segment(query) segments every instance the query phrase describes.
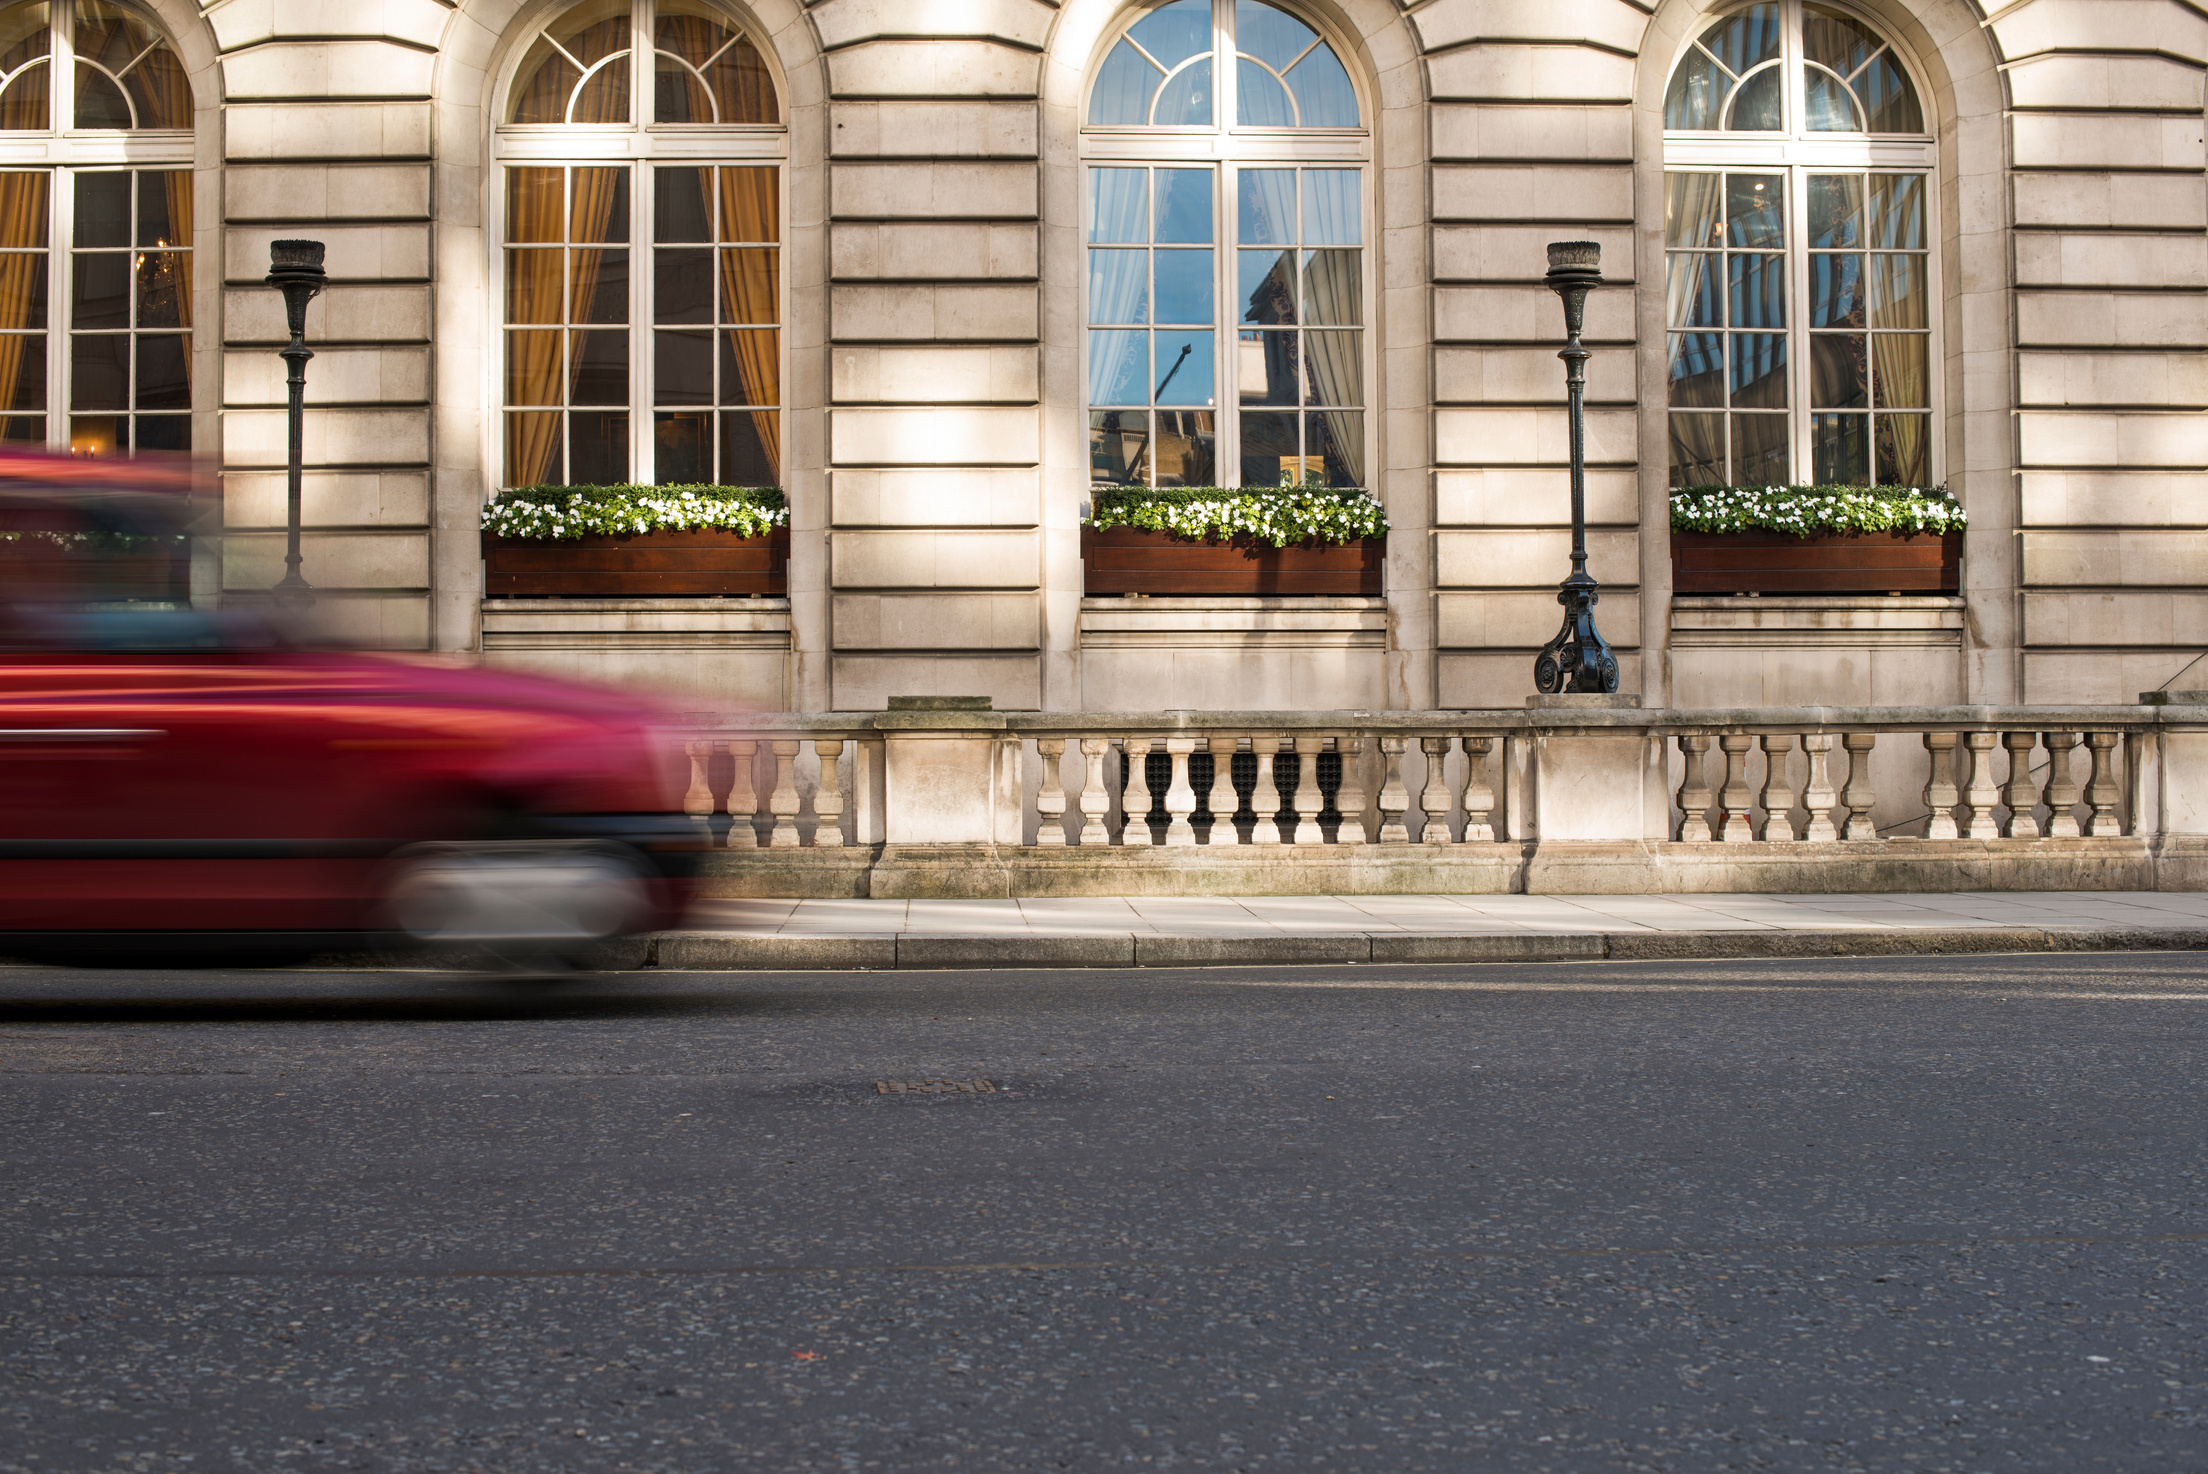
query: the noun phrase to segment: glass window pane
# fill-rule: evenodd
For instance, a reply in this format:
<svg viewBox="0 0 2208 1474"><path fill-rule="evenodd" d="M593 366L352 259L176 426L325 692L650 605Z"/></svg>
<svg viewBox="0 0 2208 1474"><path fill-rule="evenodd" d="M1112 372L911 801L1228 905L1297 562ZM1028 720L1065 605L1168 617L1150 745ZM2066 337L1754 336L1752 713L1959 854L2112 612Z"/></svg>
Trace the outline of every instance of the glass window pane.
<svg viewBox="0 0 2208 1474"><path fill-rule="evenodd" d="M1667 130L1712 131L1718 129L1723 105L1732 88L1732 79L1703 51L1695 49L1690 51L1673 75L1666 97L1664 126Z"/></svg>
<svg viewBox="0 0 2208 1474"><path fill-rule="evenodd" d="M1666 175L1666 246L1712 247L1724 245L1724 233L1719 221L1719 207L1725 176L1714 173L1671 172Z"/></svg>
<svg viewBox="0 0 2208 1474"><path fill-rule="evenodd" d="M1137 410L1092 410L1089 415L1089 449L1091 485L1147 485L1150 442L1148 411Z"/></svg>
<svg viewBox="0 0 2208 1474"><path fill-rule="evenodd" d="M582 243L626 243L629 238L630 215L629 200L629 173L625 167L587 167L572 170L570 209L570 241Z"/></svg>
<svg viewBox="0 0 2208 1474"><path fill-rule="evenodd" d="M1781 33L1780 6L1772 3L1755 4L1710 28L1701 38L1701 44L1737 76L1754 66L1778 55Z"/></svg>
<svg viewBox="0 0 2208 1474"><path fill-rule="evenodd" d="M1238 57L1236 65L1237 85L1237 124L1246 127L1292 127L1297 120L1287 89L1273 73L1247 57Z"/></svg>
<svg viewBox="0 0 2208 1474"><path fill-rule="evenodd" d="M1250 324L1285 325L1296 322L1295 284L1293 267L1294 251L1244 250L1237 253L1239 321Z"/></svg>
<svg viewBox="0 0 2208 1474"><path fill-rule="evenodd" d="M1272 487L1301 484L1298 444L1298 415L1284 412L1243 412L1240 418L1241 485L1248 487Z"/></svg>
<svg viewBox="0 0 2208 1474"><path fill-rule="evenodd" d="M721 447L720 484L756 487L772 487L781 485L779 466L780 424L776 410L726 411L721 416Z"/></svg>
<svg viewBox="0 0 2208 1474"><path fill-rule="evenodd" d="M93 417L73 417L69 423L70 436L69 447L72 454L94 457L108 456L129 449L128 419L125 415Z"/></svg>
<svg viewBox="0 0 2208 1474"><path fill-rule="evenodd" d="M1259 331L1246 329L1237 336L1237 373L1239 400L1243 405L1295 405L1298 401L1299 366L1298 337L1292 330Z"/></svg>
<svg viewBox="0 0 2208 1474"><path fill-rule="evenodd" d="M1215 402L1213 352L1213 335L1209 332L1175 332L1161 331L1155 334L1153 371L1156 376L1155 404L1171 406L1210 406Z"/></svg>
<svg viewBox="0 0 2208 1474"><path fill-rule="evenodd" d="M1306 415L1304 421L1305 438L1304 481L1309 485L1315 476L1318 483L1330 487L1344 488L1364 486L1364 441L1362 412L1354 410L1327 410Z"/></svg>
<svg viewBox="0 0 2208 1474"><path fill-rule="evenodd" d="M705 249L662 249L654 251L654 321L660 323L710 323L713 319L713 252Z"/></svg>
<svg viewBox="0 0 2208 1474"><path fill-rule="evenodd" d="M1141 249L1093 249L1089 250L1089 318L1091 322L1107 324L1144 324L1148 322L1148 280L1149 252Z"/></svg>
<svg viewBox="0 0 2208 1474"><path fill-rule="evenodd" d="M655 121L662 123L711 123L715 121L712 101L702 83L694 73L674 57L663 52L656 56L654 74Z"/></svg>
<svg viewBox="0 0 2208 1474"><path fill-rule="evenodd" d="M1295 171L1288 169L1243 169L1238 176L1237 240L1242 245L1294 244L1296 224L1295 205Z"/></svg>
<svg viewBox="0 0 2208 1474"><path fill-rule="evenodd" d="M1303 171L1303 242L1308 245L1358 245L1362 240L1358 185L1359 171L1352 169L1311 169Z"/></svg>
<svg viewBox="0 0 2208 1474"><path fill-rule="evenodd" d="M506 485L514 487L563 483L563 463L564 456L563 416L557 412L508 413L505 418L505 447Z"/></svg>
<svg viewBox="0 0 2208 1474"><path fill-rule="evenodd" d="M1777 255L1730 254L1728 258L1728 322L1733 327L1772 328L1785 327L1787 320L1785 298L1785 257Z"/></svg>
<svg viewBox="0 0 2208 1474"><path fill-rule="evenodd" d="M45 417L41 415L15 415L0 418L0 444L42 445L46 442Z"/></svg>
<svg viewBox="0 0 2208 1474"><path fill-rule="evenodd" d="M708 412L655 413L653 476L657 485L684 485L706 483L713 479L712 415Z"/></svg>
<svg viewBox="0 0 2208 1474"><path fill-rule="evenodd" d="M1790 468L1789 435L1790 417L1776 414L1737 414L1731 415L1732 460L1735 485L1786 485L1791 481Z"/></svg>
<svg viewBox="0 0 2208 1474"><path fill-rule="evenodd" d="M1173 0L1140 19L1130 29L1130 36L1161 65L1169 70L1191 57L1210 50L1213 43L1210 0Z"/></svg>
<svg viewBox="0 0 2208 1474"><path fill-rule="evenodd" d="M1306 24L1263 0L1236 0L1234 12L1234 32L1237 49L1261 60L1276 70L1284 70L1313 43L1317 36Z"/></svg>
<svg viewBox="0 0 2208 1474"><path fill-rule="evenodd" d="M1808 261L1810 300L1810 326L1819 328L1862 327L1865 313L1863 270L1864 257L1855 253L1813 254Z"/></svg>
<svg viewBox="0 0 2208 1474"><path fill-rule="evenodd" d="M1171 75L1160 89L1152 114L1152 124L1159 126L1206 126L1213 122L1212 59L1207 56L1190 64Z"/></svg>
<svg viewBox="0 0 2208 1474"><path fill-rule="evenodd" d="M629 400L628 336L625 332L581 331L570 334L570 382L569 403L580 405L625 405Z"/></svg>
<svg viewBox="0 0 2208 1474"><path fill-rule="evenodd" d="M1727 244L1734 247L1777 249L1786 245L1784 218L1784 175L1731 173L1726 176L1727 202Z"/></svg>
<svg viewBox="0 0 2208 1474"><path fill-rule="evenodd" d="M1157 430L1154 451L1158 486L1205 486L1217 484L1214 413L1207 410L1160 410L1155 412Z"/></svg>
<svg viewBox="0 0 2208 1474"><path fill-rule="evenodd" d="M719 239L722 244L778 244L780 239L779 169L775 166L724 166L717 171L720 197Z"/></svg>
<svg viewBox="0 0 2208 1474"><path fill-rule="evenodd" d="M0 97L0 130L45 130L49 125L50 110L49 83L50 65L44 63L22 67ZM36 55L45 56L47 44L47 29L43 6L26 6L12 12L6 19L20 25L28 21L35 23ZM7 63L18 64L31 53L31 43L10 44L9 37L0 36L0 48L5 48Z"/></svg>
<svg viewBox="0 0 2208 1474"><path fill-rule="evenodd" d="M629 252L625 249L609 250L577 250L572 253L571 270L572 303L570 321L581 323L625 323L628 319L629 297Z"/></svg>
<svg viewBox="0 0 2208 1474"><path fill-rule="evenodd" d="M1208 249L1186 250L1159 249L1154 255L1156 277L1156 321L1162 324L1210 324L1214 318L1213 301L1214 280L1213 253Z"/></svg>
<svg viewBox="0 0 2208 1474"><path fill-rule="evenodd" d="M1751 77L1741 85L1734 97L1728 128L1732 131L1778 131L1783 127L1782 72L1779 67L1771 67Z"/></svg>
<svg viewBox="0 0 2208 1474"><path fill-rule="evenodd" d="M1357 99L1348 74L1331 47L1322 42L1311 51L1285 75L1299 108L1301 125L1305 127L1355 127L1359 121Z"/></svg>
<svg viewBox="0 0 2208 1474"><path fill-rule="evenodd" d="M1857 334L1817 334L1811 339L1811 405L1815 408L1861 408L1869 405L1865 338Z"/></svg>
<svg viewBox="0 0 2208 1474"><path fill-rule="evenodd" d="M1089 241L1099 243L1146 243L1149 238L1147 199L1148 171L1138 168L1095 168L1090 170L1090 212Z"/></svg>
<svg viewBox="0 0 2208 1474"><path fill-rule="evenodd" d="M1158 169L1154 177L1157 194L1156 239L1160 243L1181 244L1210 244L1213 239L1212 171L1207 169Z"/></svg>
<svg viewBox="0 0 2208 1474"><path fill-rule="evenodd" d="M1926 261L1919 256L1882 254L1870 256L1870 313L1872 326L1882 328L1923 328L1927 326L1927 300Z"/></svg>
<svg viewBox="0 0 2208 1474"><path fill-rule="evenodd" d="M131 108L122 88L108 75L80 60L75 69L76 91L74 127L87 130L128 129L134 125Z"/></svg>
<svg viewBox="0 0 2208 1474"><path fill-rule="evenodd" d="M134 352L134 407L141 410L189 410L191 406L189 360L189 339L183 334L148 334L137 337Z"/></svg>
<svg viewBox="0 0 2208 1474"><path fill-rule="evenodd" d="M1868 117L1868 131L1875 133L1922 133L1926 131L1916 89L1890 52L1880 54L1854 83Z"/></svg>
<svg viewBox="0 0 2208 1474"><path fill-rule="evenodd" d="M1666 309L1668 325L1675 327L1723 326L1723 296L1720 273L1724 257L1715 253L1688 253L1674 252L1667 255Z"/></svg>
<svg viewBox="0 0 2208 1474"><path fill-rule="evenodd" d="M1869 244L1875 249L1922 250L1926 244L1924 177L1920 175L1873 174L1869 177L1868 212Z"/></svg>
<svg viewBox="0 0 2208 1474"><path fill-rule="evenodd" d="M1731 404L1736 408L1784 409L1789 406L1787 338L1784 334L1734 334L1729 336Z"/></svg>
<svg viewBox="0 0 2208 1474"><path fill-rule="evenodd" d="M123 247L131 244L130 221L130 174L118 171L76 174L74 244L80 248Z"/></svg>
<svg viewBox="0 0 2208 1474"><path fill-rule="evenodd" d="M13 253L0 256L0 328L44 328L47 324L48 290L48 257L43 253Z"/></svg>
<svg viewBox="0 0 2208 1474"><path fill-rule="evenodd" d="M713 334L709 331L662 331L654 332L654 403L660 405L710 405L715 402L713 372Z"/></svg>
<svg viewBox="0 0 2208 1474"><path fill-rule="evenodd" d="M1876 453L1878 485L1928 488L1933 481L1930 465L1930 417L1924 413L1876 416Z"/></svg>
<svg viewBox="0 0 2208 1474"><path fill-rule="evenodd" d="M1148 384L1148 334L1142 331L1091 330L1088 343L1089 397L1092 403L1103 405L1147 405L1149 401Z"/></svg>
<svg viewBox="0 0 2208 1474"><path fill-rule="evenodd" d="M655 170L654 221L654 240L659 243L706 242L711 241L711 171L703 168L681 167L661 167Z"/></svg>
<svg viewBox="0 0 2208 1474"><path fill-rule="evenodd" d="M584 411L569 413L569 472L571 485L605 485L626 483L631 479L628 443L629 416L627 412Z"/></svg>
<svg viewBox="0 0 2208 1474"><path fill-rule="evenodd" d="M1862 132L1864 127L1853 95L1839 79L1817 67L1805 68L1805 107L1807 132Z"/></svg>
<svg viewBox="0 0 2208 1474"><path fill-rule="evenodd" d="M560 321L564 303L563 252L555 249L507 250L506 321L510 323L556 323Z"/></svg>
<svg viewBox="0 0 2208 1474"><path fill-rule="evenodd" d="M121 252L80 253L75 256L70 325L77 328L123 328L128 327L132 285L129 254Z"/></svg>
<svg viewBox="0 0 2208 1474"><path fill-rule="evenodd" d="M1725 387L1722 334L1674 334L1668 336L1668 401L1671 406L1682 408L1723 407Z"/></svg>
<svg viewBox="0 0 2208 1474"><path fill-rule="evenodd" d="M1819 414L1812 417L1813 482L1826 485L1865 485L1870 481L1866 439L1868 416L1859 414Z"/></svg>
<svg viewBox="0 0 2208 1474"><path fill-rule="evenodd" d="M630 83L629 78L629 59L624 55L587 74L571 99L569 121L579 124L602 124L625 123L629 120Z"/></svg>
<svg viewBox="0 0 2208 1474"><path fill-rule="evenodd" d="M514 89L511 121L518 124L556 124L565 121L568 100L582 73L547 39L540 38L528 49L517 75L519 79Z"/></svg>
<svg viewBox="0 0 2208 1474"><path fill-rule="evenodd" d="M1852 76L1883 44L1865 27L1850 17L1823 5L1804 5L1803 36L1805 54L1809 60L1830 68L1843 77Z"/></svg>
<svg viewBox="0 0 2208 1474"><path fill-rule="evenodd" d="M49 176L42 172L0 172L0 248L44 248L48 243L47 184Z"/></svg>
<svg viewBox="0 0 2208 1474"><path fill-rule="evenodd" d="M1863 177L1856 174L1813 174L1808 177L1809 247L1814 250L1859 248L1861 244L1861 222L1863 198Z"/></svg>
<svg viewBox="0 0 2208 1474"><path fill-rule="evenodd" d="M730 405L774 406L779 404L779 333L771 329L746 329L722 333L720 367L721 403Z"/></svg>
<svg viewBox="0 0 2208 1474"><path fill-rule="evenodd" d="M187 247L191 246L192 196L192 174L184 170L142 171L137 174L138 227L135 242L141 247ZM0 197L0 232L6 229L4 197Z"/></svg>
<svg viewBox="0 0 2208 1474"><path fill-rule="evenodd" d="M1093 125L1108 126L1140 125L1147 122L1152 99L1163 74L1124 38L1114 46L1098 73L1090 95L1088 122Z"/></svg>
<svg viewBox="0 0 2208 1474"><path fill-rule="evenodd" d="M720 321L725 325L770 325L779 323L778 273L780 258L779 249L748 247L720 251Z"/></svg>
<svg viewBox="0 0 2208 1474"><path fill-rule="evenodd" d="M1306 382L1306 404L1329 406L1354 406L1363 404L1362 381L1362 333L1347 331L1314 331L1303 334L1303 352Z"/></svg>
<svg viewBox="0 0 2208 1474"><path fill-rule="evenodd" d="M129 339L126 334L93 336L73 335L71 343L72 368L70 406L74 411L127 410L129 383Z"/></svg>
<svg viewBox="0 0 2208 1474"><path fill-rule="evenodd" d="M132 430L133 449L137 451L183 452L191 450L190 419L187 415L164 414L160 415L142 415L135 418Z"/></svg>
<svg viewBox="0 0 2208 1474"><path fill-rule="evenodd" d="M564 171L558 168L526 167L507 170L506 240L511 243L555 243L564 238ZM82 206L84 175L79 175L79 210Z"/></svg>
<svg viewBox="0 0 2208 1474"><path fill-rule="evenodd" d="M1670 463L1668 484L1675 487L1723 484L1727 482L1724 417L1721 413L1674 413L1669 416Z"/></svg>
<svg viewBox="0 0 2208 1474"><path fill-rule="evenodd" d="M564 335L556 330L510 331L506 336L505 403L518 406L551 406L561 404L561 392L565 379L562 364L562 343Z"/></svg>
<svg viewBox="0 0 2208 1474"><path fill-rule="evenodd" d="M1928 337L1915 333L1881 333L1872 336L1871 347L1876 408L1923 409L1929 407Z"/></svg>
<svg viewBox="0 0 2208 1474"><path fill-rule="evenodd" d="M1361 289L1361 253L1354 250L1329 249L1304 252L1304 272L1303 291L1306 321L1316 325L1345 326L1362 325Z"/></svg>
<svg viewBox="0 0 2208 1474"><path fill-rule="evenodd" d="M0 407L12 411L43 410L46 402L47 384L47 340L43 334L0 334Z"/></svg>

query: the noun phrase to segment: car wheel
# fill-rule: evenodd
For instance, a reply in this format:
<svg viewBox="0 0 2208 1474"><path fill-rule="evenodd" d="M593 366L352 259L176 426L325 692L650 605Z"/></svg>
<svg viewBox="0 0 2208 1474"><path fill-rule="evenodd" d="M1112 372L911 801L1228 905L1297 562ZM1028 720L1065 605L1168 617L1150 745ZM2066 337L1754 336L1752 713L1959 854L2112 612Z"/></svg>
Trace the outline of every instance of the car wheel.
<svg viewBox="0 0 2208 1474"><path fill-rule="evenodd" d="M599 944L639 929L651 915L648 862L629 847L607 843L512 840L418 844L396 853L382 889L382 922L403 944L484 954L497 966L543 972L578 965Z"/></svg>

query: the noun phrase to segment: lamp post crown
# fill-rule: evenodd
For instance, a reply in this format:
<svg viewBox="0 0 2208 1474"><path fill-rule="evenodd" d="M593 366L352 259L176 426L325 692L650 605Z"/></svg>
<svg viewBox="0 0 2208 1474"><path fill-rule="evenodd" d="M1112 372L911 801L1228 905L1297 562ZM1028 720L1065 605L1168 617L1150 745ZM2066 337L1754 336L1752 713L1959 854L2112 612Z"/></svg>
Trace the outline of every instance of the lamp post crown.
<svg viewBox="0 0 2208 1474"><path fill-rule="evenodd" d="M1551 271L1566 270L1599 270L1601 254L1599 242L1575 241L1550 243L1546 249Z"/></svg>
<svg viewBox="0 0 2208 1474"><path fill-rule="evenodd" d="M317 276L324 275L325 242L311 240L273 240L270 245L271 259L271 274L295 272Z"/></svg>

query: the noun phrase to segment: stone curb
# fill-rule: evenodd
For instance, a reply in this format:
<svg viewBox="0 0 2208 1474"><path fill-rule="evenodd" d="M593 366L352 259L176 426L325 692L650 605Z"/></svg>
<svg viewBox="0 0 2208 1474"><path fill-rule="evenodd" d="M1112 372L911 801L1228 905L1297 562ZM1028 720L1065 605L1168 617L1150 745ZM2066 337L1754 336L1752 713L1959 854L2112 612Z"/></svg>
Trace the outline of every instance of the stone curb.
<svg viewBox="0 0 2208 1474"><path fill-rule="evenodd" d="M1171 936L1139 933L1095 935L961 935L741 936L724 933L660 933L641 966L666 971L761 971L1090 968L1677 960L1733 960L1866 956L2118 951L2208 950L2208 929L2093 928L2055 929L1989 927L1894 930L1809 930L1443 934L1376 933Z"/></svg>

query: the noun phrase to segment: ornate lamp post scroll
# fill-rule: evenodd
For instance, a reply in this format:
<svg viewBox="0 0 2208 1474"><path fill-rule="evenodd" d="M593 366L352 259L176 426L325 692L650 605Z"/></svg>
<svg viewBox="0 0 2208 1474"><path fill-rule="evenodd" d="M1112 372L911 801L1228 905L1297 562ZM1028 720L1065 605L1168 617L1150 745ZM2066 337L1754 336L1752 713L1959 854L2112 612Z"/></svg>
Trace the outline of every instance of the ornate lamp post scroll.
<svg viewBox="0 0 2208 1474"><path fill-rule="evenodd" d="M307 240L277 240L271 242L271 270L265 281L283 293L290 341L279 353L288 365L289 416L286 573L271 591L277 606L294 610L312 607L316 600L301 573L302 470L303 452L303 400L306 362L314 356L304 343L306 306L326 285L324 242Z"/></svg>
<svg viewBox="0 0 2208 1474"><path fill-rule="evenodd" d="M1537 656L1534 682L1541 693L1616 693L1620 676L1615 656L1595 628L1593 608L1599 599L1597 582L1586 571L1584 404L1586 361L1593 355L1581 344L1586 298L1602 281L1598 242L1564 242L1549 244L1546 284L1562 298L1568 342L1558 356L1566 363L1571 466L1570 481L1573 526L1572 571L1559 588L1558 600L1565 612L1561 630Z"/></svg>

